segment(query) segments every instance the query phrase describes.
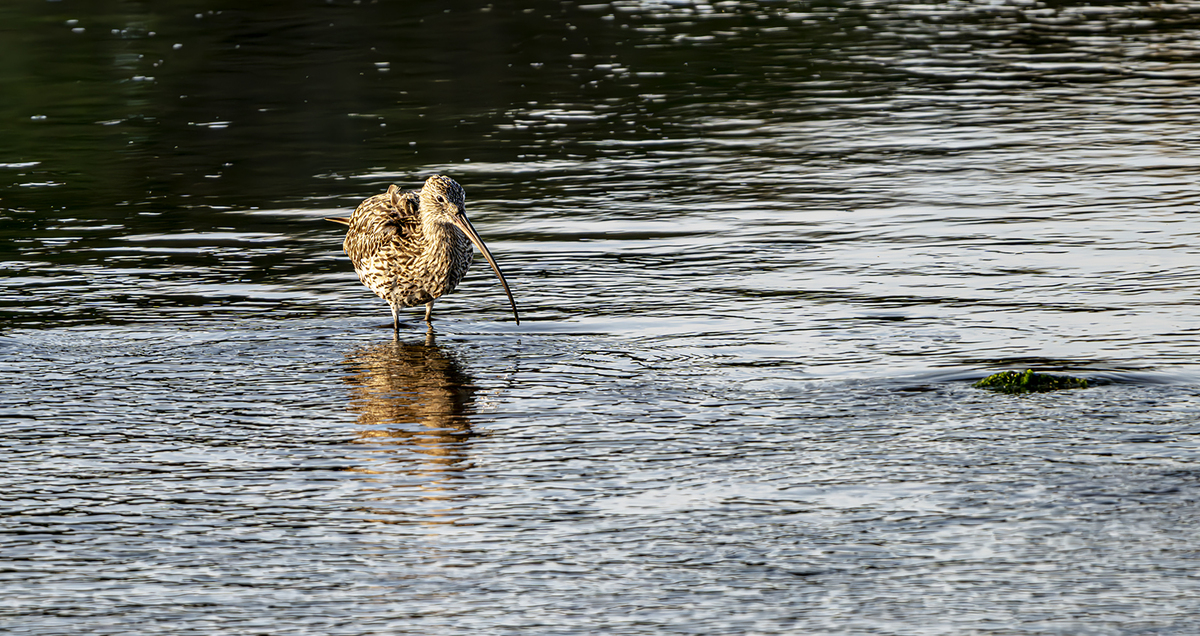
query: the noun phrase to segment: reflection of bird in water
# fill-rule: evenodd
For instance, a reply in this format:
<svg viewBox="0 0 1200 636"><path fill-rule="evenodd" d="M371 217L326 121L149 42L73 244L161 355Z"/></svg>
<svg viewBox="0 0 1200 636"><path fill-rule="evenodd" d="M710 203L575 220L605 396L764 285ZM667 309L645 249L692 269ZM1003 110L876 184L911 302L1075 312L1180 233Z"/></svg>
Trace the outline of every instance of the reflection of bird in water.
<svg viewBox="0 0 1200 636"><path fill-rule="evenodd" d="M450 177L435 175L428 178L420 191L401 192L397 186L391 185L386 193L370 197L361 203L350 218L327 218L332 221L349 226L343 246L361 281L391 306L394 322L394 331L398 338L399 308L426 304L425 321L430 321L434 300L453 291L462 280L473 259L472 243L483 253L499 279L512 305L515 321L520 324L515 302L504 277L489 251L472 226L465 213L465 190Z"/></svg>
<svg viewBox="0 0 1200 636"><path fill-rule="evenodd" d="M465 469L466 443L472 434L468 415L473 406L475 389L472 379L451 356L435 344L431 327L424 344L405 343L397 341L360 348L347 354L346 363L352 373L343 379L352 388L348 410L358 415L359 441L403 444L412 450L430 457L429 463L423 462L425 471L434 463L439 471Z"/></svg>

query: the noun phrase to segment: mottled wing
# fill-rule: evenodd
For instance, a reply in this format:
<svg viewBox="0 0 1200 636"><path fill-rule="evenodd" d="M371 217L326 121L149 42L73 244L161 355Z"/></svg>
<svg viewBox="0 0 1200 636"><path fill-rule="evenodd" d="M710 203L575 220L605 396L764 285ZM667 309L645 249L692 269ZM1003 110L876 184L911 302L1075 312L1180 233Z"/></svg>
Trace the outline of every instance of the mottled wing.
<svg viewBox="0 0 1200 636"><path fill-rule="evenodd" d="M417 241L420 224L418 214L419 198L416 192L400 192L393 184L388 192L368 198L361 203L352 215L344 245L345 251L358 270L365 263L395 249Z"/></svg>
<svg viewBox="0 0 1200 636"><path fill-rule="evenodd" d="M416 191L402 192L393 184L387 192L364 200L352 215L344 246L362 283L391 304L403 306L426 302L431 299L411 283L416 261L421 252L422 241L419 214L419 195Z"/></svg>

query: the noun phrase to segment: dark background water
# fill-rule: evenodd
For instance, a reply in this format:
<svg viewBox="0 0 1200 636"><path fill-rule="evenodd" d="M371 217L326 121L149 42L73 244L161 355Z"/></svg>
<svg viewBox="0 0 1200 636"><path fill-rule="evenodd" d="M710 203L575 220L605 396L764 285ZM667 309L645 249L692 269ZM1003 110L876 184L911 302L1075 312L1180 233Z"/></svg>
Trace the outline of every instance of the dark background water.
<svg viewBox="0 0 1200 636"><path fill-rule="evenodd" d="M248 10L229 3L63 2L6 2L0 10L0 419L0 614L9 633L569 633L1194 634L1199 628L1195 561L1200 481L1198 150L1192 141L1200 107L1200 5L1187 3L967 2L264 3ZM524 318L515 326L492 274L478 264L456 293L439 301L431 332L413 309L393 343L388 308L358 283L342 251L339 227L324 221L393 183L410 189L438 171L465 185L470 215L508 276ZM1093 388L1026 397L1000 396L968 386L992 371L1030 367L1088 376Z"/></svg>

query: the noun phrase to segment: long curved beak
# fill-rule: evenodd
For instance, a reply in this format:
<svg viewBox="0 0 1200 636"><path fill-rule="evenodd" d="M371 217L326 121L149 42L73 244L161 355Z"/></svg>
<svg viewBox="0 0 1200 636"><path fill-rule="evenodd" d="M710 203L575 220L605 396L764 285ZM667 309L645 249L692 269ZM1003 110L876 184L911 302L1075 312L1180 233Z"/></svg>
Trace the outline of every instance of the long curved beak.
<svg viewBox="0 0 1200 636"><path fill-rule="evenodd" d="M504 276L490 252L479 236L466 216L465 211L460 209L452 218L455 225L462 230L477 248L482 252L497 276L509 300L513 311L516 324L520 324L519 317L515 301Z"/></svg>

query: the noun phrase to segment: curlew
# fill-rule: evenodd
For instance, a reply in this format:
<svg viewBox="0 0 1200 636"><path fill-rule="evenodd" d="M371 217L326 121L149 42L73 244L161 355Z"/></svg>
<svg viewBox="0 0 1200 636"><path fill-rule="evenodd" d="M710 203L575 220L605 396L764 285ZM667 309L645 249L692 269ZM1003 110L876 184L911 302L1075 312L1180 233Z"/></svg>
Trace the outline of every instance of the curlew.
<svg viewBox="0 0 1200 636"><path fill-rule="evenodd" d="M510 302L516 323L520 324L515 301L498 265L466 216L464 189L450 177L434 175L427 179L420 191L403 192L394 184L386 192L365 199L350 217L325 217L330 221L349 226L343 245L361 282L389 304L392 310L394 333L399 336L399 308L426 304L425 322L431 321L433 301L453 291L463 278L474 257L472 245L478 247L496 274Z"/></svg>

